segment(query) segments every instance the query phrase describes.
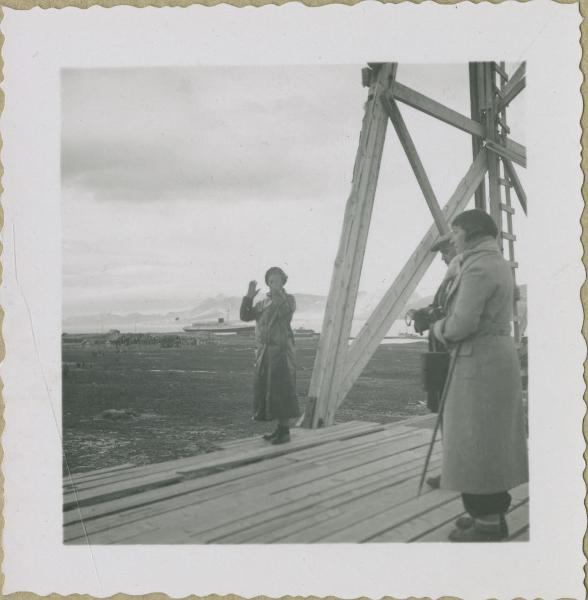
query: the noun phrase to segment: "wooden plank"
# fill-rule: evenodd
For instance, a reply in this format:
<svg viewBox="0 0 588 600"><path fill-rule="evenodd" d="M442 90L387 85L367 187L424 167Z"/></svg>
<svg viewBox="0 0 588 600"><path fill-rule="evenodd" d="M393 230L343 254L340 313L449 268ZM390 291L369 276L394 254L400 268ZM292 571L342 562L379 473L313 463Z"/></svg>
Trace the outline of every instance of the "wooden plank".
<svg viewBox="0 0 588 600"><path fill-rule="evenodd" d="M334 440L351 438L373 432L384 430L382 425L374 425L361 431L352 431L348 433L333 432L325 435L318 439L310 437L304 437L298 440L294 439L288 444L282 445L268 445L242 453L236 453L215 457L209 455L209 460L177 470L179 474L188 477L193 477L212 469L225 468L230 468L260 460L265 460L286 454L289 454Z"/></svg>
<svg viewBox="0 0 588 600"><path fill-rule="evenodd" d="M222 468L233 465L237 457L237 464L247 460L263 458L265 454L270 457L276 455L276 446L269 445L260 438L253 438L251 451L245 454L238 447L230 450L198 455L191 457L149 465L111 474L108 479L99 479L83 482L75 487L78 492L126 481L154 475L158 473L173 473L177 471L196 472ZM374 432L383 430L384 426L376 423L360 422L354 422L340 426L313 432L310 437L300 430L292 430L293 442L280 448L279 454L293 452L303 447L309 447L329 442L334 439L346 439ZM300 433L302 441L298 438Z"/></svg>
<svg viewBox="0 0 588 600"><path fill-rule="evenodd" d="M381 473L391 473L405 468L407 464L418 462L418 466L422 471L426 447L423 445L419 447L415 446L406 448L401 451L397 450L387 449L383 452L369 456L365 454L355 458L347 464L321 463L317 465L329 469L328 473L341 483L353 482L361 487L365 484L361 477L369 477L375 472L379 473L378 477L381 477ZM309 494L315 494L325 486L325 479L321 474L313 478L308 477L302 478L284 479L277 485L272 494L283 496L287 495L289 501L301 498Z"/></svg>
<svg viewBox="0 0 588 600"><path fill-rule="evenodd" d="M226 532L230 533L249 525L280 517L315 505L333 495L339 496L345 489L356 487L358 483L354 476L342 486L333 486L333 479L323 477L315 478L321 472L317 469L310 475L316 479L314 493L310 494L306 493L298 499L293 499L286 494L280 494L279 498L270 493L273 484L269 484L222 497L212 497L206 502L193 497L192 504L186 505L182 509L142 520L139 528L134 523L88 536L90 543L109 543L130 541L152 543L172 543L176 542L203 543L212 540ZM323 467L323 473L333 472L333 466ZM341 460L341 468L345 468L346 460Z"/></svg>
<svg viewBox="0 0 588 600"><path fill-rule="evenodd" d="M313 430L300 427L295 427L291 428L291 434L292 438L296 437L297 439L309 436L319 440L323 435L331 434L336 431L343 432L347 432L353 430L361 430L373 425L373 423L354 420L325 427ZM229 450L231 451L249 449L252 447L260 447L267 446L267 442L263 440L261 435L258 436L243 438L222 443L218 445L220 450Z"/></svg>
<svg viewBox="0 0 588 600"><path fill-rule="evenodd" d="M181 481L175 484L142 492L110 501L106 501L99 504L79 508L77 507L64 512L64 525L68 525L82 521L89 521L93 519L127 511L131 509L156 503L163 500L167 500L196 491L239 481L248 481L255 475L260 473L267 474L283 466L289 466L293 464L285 457L278 459L273 459L270 466L266 463L255 463L236 469L219 472L199 479Z"/></svg>
<svg viewBox="0 0 588 600"><path fill-rule="evenodd" d="M386 63L377 69L368 95L352 180L352 189L347 202L343 228L330 286L319 342L309 389L310 406L314 407L310 422L313 428L334 422L333 393L340 375L340 366L344 363L355 305L380 166L388 119L380 99L396 72L396 64Z"/></svg>
<svg viewBox="0 0 588 600"><path fill-rule="evenodd" d="M220 472L188 482L183 482L160 491L156 490L96 506L83 509L83 513L78 516L78 511L71 511L65 515L67 523L75 522L83 518L87 519L123 511L135 507L170 498L176 496L226 483L235 480L241 480L245 483L219 488L218 495L228 490L235 491L241 485L252 485L250 475L257 475L255 486L259 485L259 481L265 472L273 472L272 477L277 480L280 476L275 467L288 467L288 473L297 473L296 462L282 458L249 465L235 469ZM349 467L361 463L363 455L359 452L350 459L346 459L345 465ZM379 450L381 455L392 451L397 447L393 445L383 445ZM401 441L403 445L398 448L408 448L423 442L417 437L413 443ZM336 470L338 462L336 457L329 457L329 469ZM176 502L175 506L182 506L183 501L188 504L195 501L196 496L191 496L182 501ZM160 509L154 508L150 510L150 514L156 514ZM366 460L370 460L372 456L368 451ZM136 511L131 517L136 516ZM397 438L392 438L395 442Z"/></svg>
<svg viewBox="0 0 588 600"><path fill-rule="evenodd" d="M315 528L319 525L342 515L353 506L350 500L356 500L360 494L367 496L375 492L380 492L385 488L392 495L397 486L418 474L418 466L411 465L405 466L404 470L396 472L383 481L382 474L372 474L370 478L364 480L363 489L357 487L351 492L332 496L331 502L324 503L301 512L292 513L274 521L264 522L236 533L228 534L214 541L218 543L271 543L280 542L291 536L300 534L304 530Z"/></svg>
<svg viewBox="0 0 588 600"><path fill-rule="evenodd" d="M509 530L509 540L518 538L522 534L529 531L529 502L527 500L512 509L507 515L507 522Z"/></svg>
<svg viewBox="0 0 588 600"><path fill-rule="evenodd" d="M81 515L74 515L79 511L68 511L64 516L70 516L64 531L66 541L78 540L85 541L86 534L94 534L139 522L212 499L276 481L280 475L280 468L289 467L289 472L296 473L308 467L304 464L292 465L283 457L264 463L258 463L225 472L213 474L199 479L183 481L166 487L152 490L93 506L80 508Z"/></svg>
<svg viewBox="0 0 588 600"><path fill-rule="evenodd" d="M507 159L503 159L503 163L509 177L511 181L516 194L518 199L526 216L527 214L527 197L518 175L511 161Z"/></svg>
<svg viewBox="0 0 588 600"><path fill-rule="evenodd" d="M502 97L499 101L498 105L498 109L501 110L505 108L524 90L526 83L526 78L524 73L520 76L516 77L514 76L505 86L502 91Z"/></svg>
<svg viewBox="0 0 588 600"><path fill-rule="evenodd" d="M339 490L326 490L332 500L329 504L321 503L305 513L296 513L296 518L285 521L282 516L278 522L273 522L274 528L267 527L267 523L256 518L255 529L248 521L242 521L239 525L240 531L230 531L208 541L215 543L232 543L249 541L253 536L266 540L279 541L283 543L308 543L320 540L325 534L340 526L341 522L368 517L373 512L389 507L392 498L401 500L410 495L414 495L414 482L419 469L412 469L412 474L401 473L387 482L380 477L371 493L362 492L361 488L350 498ZM278 531L282 523L287 526L285 532ZM320 513L326 513L327 519Z"/></svg>
<svg viewBox="0 0 588 600"><path fill-rule="evenodd" d="M384 430L364 436L358 437L351 440L338 440L295 453L291 455L291 460L296 462L309 460L313 461L329 459L355 453L364 449L376 447L385 442L412 435L410 430L402 434L384 429Z"/></svg>
<svg viewBox="0 0 588 600"><path fill-rule="evenodd" d="M343 370L346 374L338 390L338 404L341 403L359 376L384 337L402 310L434 258L434 254L429 251L438 236L437 228L432 225L386 293L349 348L347 359ZM486 153L482 149L476 159L460 182L443 211L448 223L461 210L465 207L484 176L486 169Z"/></svg>
<svg viewBox="0 0 588 600"><path fill-rule="evenodd" d="M449 108L438 102L396 81L391 84L389 95L390 97L421 111L461 130L461 131L484 138L485 134L483 126L479 123L454 110Z"/></svg>
<svg viewBox="0 0 588 600"><path fill-rule="evenodd" d="M507 81L508 81L509 77L505 70L501 67L498 63L494 62L493 67L498 74L500 76L502 80Z"/></svg>
<svg viewBox="0 0 588 600"><path fill-rule="evenodd" d="M441 209L414 143L403 118L394 99L383 95L382 100L398 136L413 171L433 217L435 223L441 235L449 234L449 227Z"/></svg>
<svg viewBox="0 0 588 600"><path fill-rule="evenodd" d="M414 510L413 502L408 502L415 497L418 478L418 472L411 479L400 484L391 489L385 489L349 505L338 515L322 523L311 526L281 538L279 542L293 544L318 542L323 543L336 541L341 542L358 542L366 540L366 531L370 531L370 523L378 522L378 532L386 528L389 523L394 523L398 516L393 516L389 506L393 504L396 515L403 514L403 505L408 504L411 517ZM439 498L442 494L434 493L435 502L439 502ZM426 498L432 494L428 492L421 496L419 500ZM402 515L401 520L411 518L407 515ZM356 528L361 523L366 527Z"/></svg>
<svg viewBox="0 0 588 600"><path fill-rule="evenodd" d="M499 143L488 140L485 145L487 149L491 150L491 156L496 154L505 159L509 160L523 167L526 167L526 150L522 152L512 143L507 142L506 146Z"/></svg>
<svg viewBox="0 0 588 600"><path fill-rule="evenodd" d="M423 456L415 451L411 454L417 457L409 460L399 456L377 461L377 466L367 464L348 471L341 471L338 476L333 475L326 479L318 480L311 484L307 485L307 493L304 494L294 487L282 493L274 494L276 500L292 502L306 498L320 496L320 507L316 511L337 506L369 495L382 489L389 488L392 484L401 483L419 475L422 468ZM440 455L435 455L434 460L435 464L440 464ZM281 523L276 523L277 528Z"/></svg>
<svg viewBox="0 0 588 600"><path fill-rule="evenodd" d="M509 541L516 542L528 542L530 538L529 526L527 528L523 530L515 536L511 538L509 538Z"/></svg>
<svg viewBox="0 0 588 600"><path fill-rule="evenodd" d="M397 426L397 424L404 424L404 425L416 428L430 428L434 427L437 418L437 414L430 413L423 415L419 415L407 418L399 422L386 425L387 428L392 428Z"/></svg>
<svg viewBox="0 0 588 600"><path fill-rule="evenodd" d="M132 463L125 463L120 465L89 471L67 475L64 478L64 484L69 485L75 485L82 482L101 477L110 475L114 472L130 469L135 467L136 465Z"/></svg>
<svg viewBox="0 0 588 600"><path fill-rule="evenodd" d="M526 167L526 147L522 144L515 141L511 138L507 137L505 141L506 146L507 150L515 155L521 166Z"/></svg>
<svg viewBox="0 0 588 600"><path fill-rule="evenodd" d="M181 475L166 473L161 474L156 474L152 476L119 482L101 487L96 489L78 492L72 492L64 494L64 499L63 506L65 510L97 503L156 487L167 485L174 483L182 479Z"/></svg>
<svg viewBox="0 0 588 600"><path fill-rule="evenodd" d="M210 460L211 454L202 454L180 459L136 467L122 471L114 472L104 477L79 483L72 488L71 491L76 490L78 493L100 488L122 482L141 479L141 478L164 474L175 474L177 470L183 468Z"/></svg>
<svg viewBox="0 0 588 600"><path fill-rule="evenodd" d="M415 500L407 502L399 506L391 507L386 511L327 536L322 539L321 543L334 543L352 539L361 542L377 543L384 541L396 541L391 532L417 519L439 506L443 506L456 500L455 492L439 491L428 491ZM402 535L401 529L398 536Z"/></svg>
<svg viewBox="0 0 588 600"><path fill-rule="evenodd" d="M377 536L370 539L370 542L407 542L420 541L420 538L432 531L442 530L441 536L444 541L448 541L447 537L449 533L454 527L454 521L465 513L461 497L453 495L449 501L433 506L428 510L422 512L399 525L390 528ZM438 541L436 540L426 540L429 541Z"/></svg>
<svg viewBox="0 0 588 600"><path fill-rule="evenodd" d="M412 442L407 440L395 441L372 451L360 453L350 458L345 457L323 463L301 464L280 462L278 469L274 468L275 459L264 461L265 471L251 465L223 473L216 474L182 483L176 490L170 491L168 498L146 499L136 498L134 502L137 507L147 504L147 500L162 500L156 504L133 510L108 518L102 518L98 523L94 522L86 523L87 533L93 533L136 521L140 519L145 519L197 504L245 489L255 489L259 494L280 493L288 484L284 483L298 477L298 485L304 480L311 483L330 474L337 475L341 470L350 471L356 466L362 468L364 464L383 458L391 458L391 462L383 463L390 469L395 462L400 464L405 460L414 460L415 456L410 453L413 448L424 447L425 438L417 437ZM226 483L227 473L237 473L244 469L252 473L254 477L244 477L235 482ZM79 528L70 528L68 535L69 539L83 537L84 531ZM125 499L128 504L134 500ZM192 487L195 493L189 493ZM172 496L184 494L177 498Z"/></svg>

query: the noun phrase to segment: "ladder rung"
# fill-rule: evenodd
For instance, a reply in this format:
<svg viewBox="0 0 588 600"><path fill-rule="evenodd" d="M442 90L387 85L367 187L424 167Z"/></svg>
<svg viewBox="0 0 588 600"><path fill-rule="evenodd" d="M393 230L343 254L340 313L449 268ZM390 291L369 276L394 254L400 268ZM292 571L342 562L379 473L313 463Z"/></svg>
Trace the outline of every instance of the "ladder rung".
<svg viewBox="0 0 588 600"><path fill-rule="evenodd" d="M502 178L499 178L499 183L505 187L511 187L511 183L506 179Z"/></svg>
<svg viewBox="0 0 588 600"><path fill-rule="evenodd" d="M514 261L508 261L512 269L515 269L519 267L518 262Z"/></svg>
<svg viewBox="0 0 588 600"><path fill-rule="evenodd" d="M500 207L501 210L510 214L515 214L515 210L514 208L503 203L502 204L501 202Z"/></svg>
<svg viewBox="0 0 588 600"><path fill-rule="evenodd" d="M514 234L507 232L502 231L501 234L501 236L505 239L512 241L516 241L516 237Z"/></svg>
<svg viewBox="0 0 588 600"><path fill-rule="evenodd" d="M510 129L503 119L499 117L498 118L498 122L503 129L506 134L508 134L510 133Z"/></svg>

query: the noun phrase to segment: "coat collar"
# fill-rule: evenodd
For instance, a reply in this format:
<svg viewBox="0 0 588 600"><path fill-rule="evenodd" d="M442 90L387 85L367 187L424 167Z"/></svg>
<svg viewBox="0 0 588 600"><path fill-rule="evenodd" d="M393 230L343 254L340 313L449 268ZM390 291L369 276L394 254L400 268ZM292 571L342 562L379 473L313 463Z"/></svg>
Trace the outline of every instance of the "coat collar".
<svg viewBox="0 0 588 600"><path fill-rule="evenodd" d="M463 272L472 262L485 255L501 254L495 239L491 237L484 237L476 241L453 259L450 264L446 276L446 280L450 275L450 271L453 280L449 287L446 299L446 303L451 298L458 288Z"/></svg>

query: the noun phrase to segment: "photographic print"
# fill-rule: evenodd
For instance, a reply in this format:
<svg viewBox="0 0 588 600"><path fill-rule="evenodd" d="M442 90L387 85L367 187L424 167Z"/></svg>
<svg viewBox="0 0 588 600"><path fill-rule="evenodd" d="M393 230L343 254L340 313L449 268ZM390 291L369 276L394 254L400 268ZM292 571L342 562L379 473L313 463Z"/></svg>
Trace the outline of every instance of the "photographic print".
<svg viewBox="0 0 588 600"><path fill-rule="evenodd" d="M454 64L407 64L391 62L322 66L66 69L61 72L62 139L63 297L62 363L64 540L66 544L217 544L431 542L524 542L529 540L527 314L525 235L526 231L525 64L497 61Z"/></svg>
<svg viewBox="0 0 588 600"><path fill-rule="evenodd" d="M580 13L577 6L538 0L528 3L361 3L308 8L298 2L267 6L103 7L3 11L2 205L3 409L3 593L198 596L379 598L383 597L534 598L584 597L584 378L582 224Z"/></svg>

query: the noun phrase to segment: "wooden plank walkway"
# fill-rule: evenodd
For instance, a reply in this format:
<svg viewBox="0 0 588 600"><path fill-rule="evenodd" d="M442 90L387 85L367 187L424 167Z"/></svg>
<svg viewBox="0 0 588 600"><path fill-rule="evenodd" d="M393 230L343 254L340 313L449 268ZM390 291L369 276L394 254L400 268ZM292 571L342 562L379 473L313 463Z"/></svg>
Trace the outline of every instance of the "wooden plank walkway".
<svg viewBox="0 0 588 600"><path fill-rule="evenodd" d="M376 423L350 422L319 430L294 429L290 444L272 446L258 437L224 443L217 452L168 462L138 467L129 464L71 476L64 483L64 541L68 544L231 544L446 541L454 520L464 513L459 494L453 491L424 489L420 497L416 497L418 482L430 439L433 416L425 416L385 426ZM507 518L512 541L528 540L528 489L526 485L514 490L512 508ZM430 474L439 473L441 456L439 441L431 460Z"/></svg>

